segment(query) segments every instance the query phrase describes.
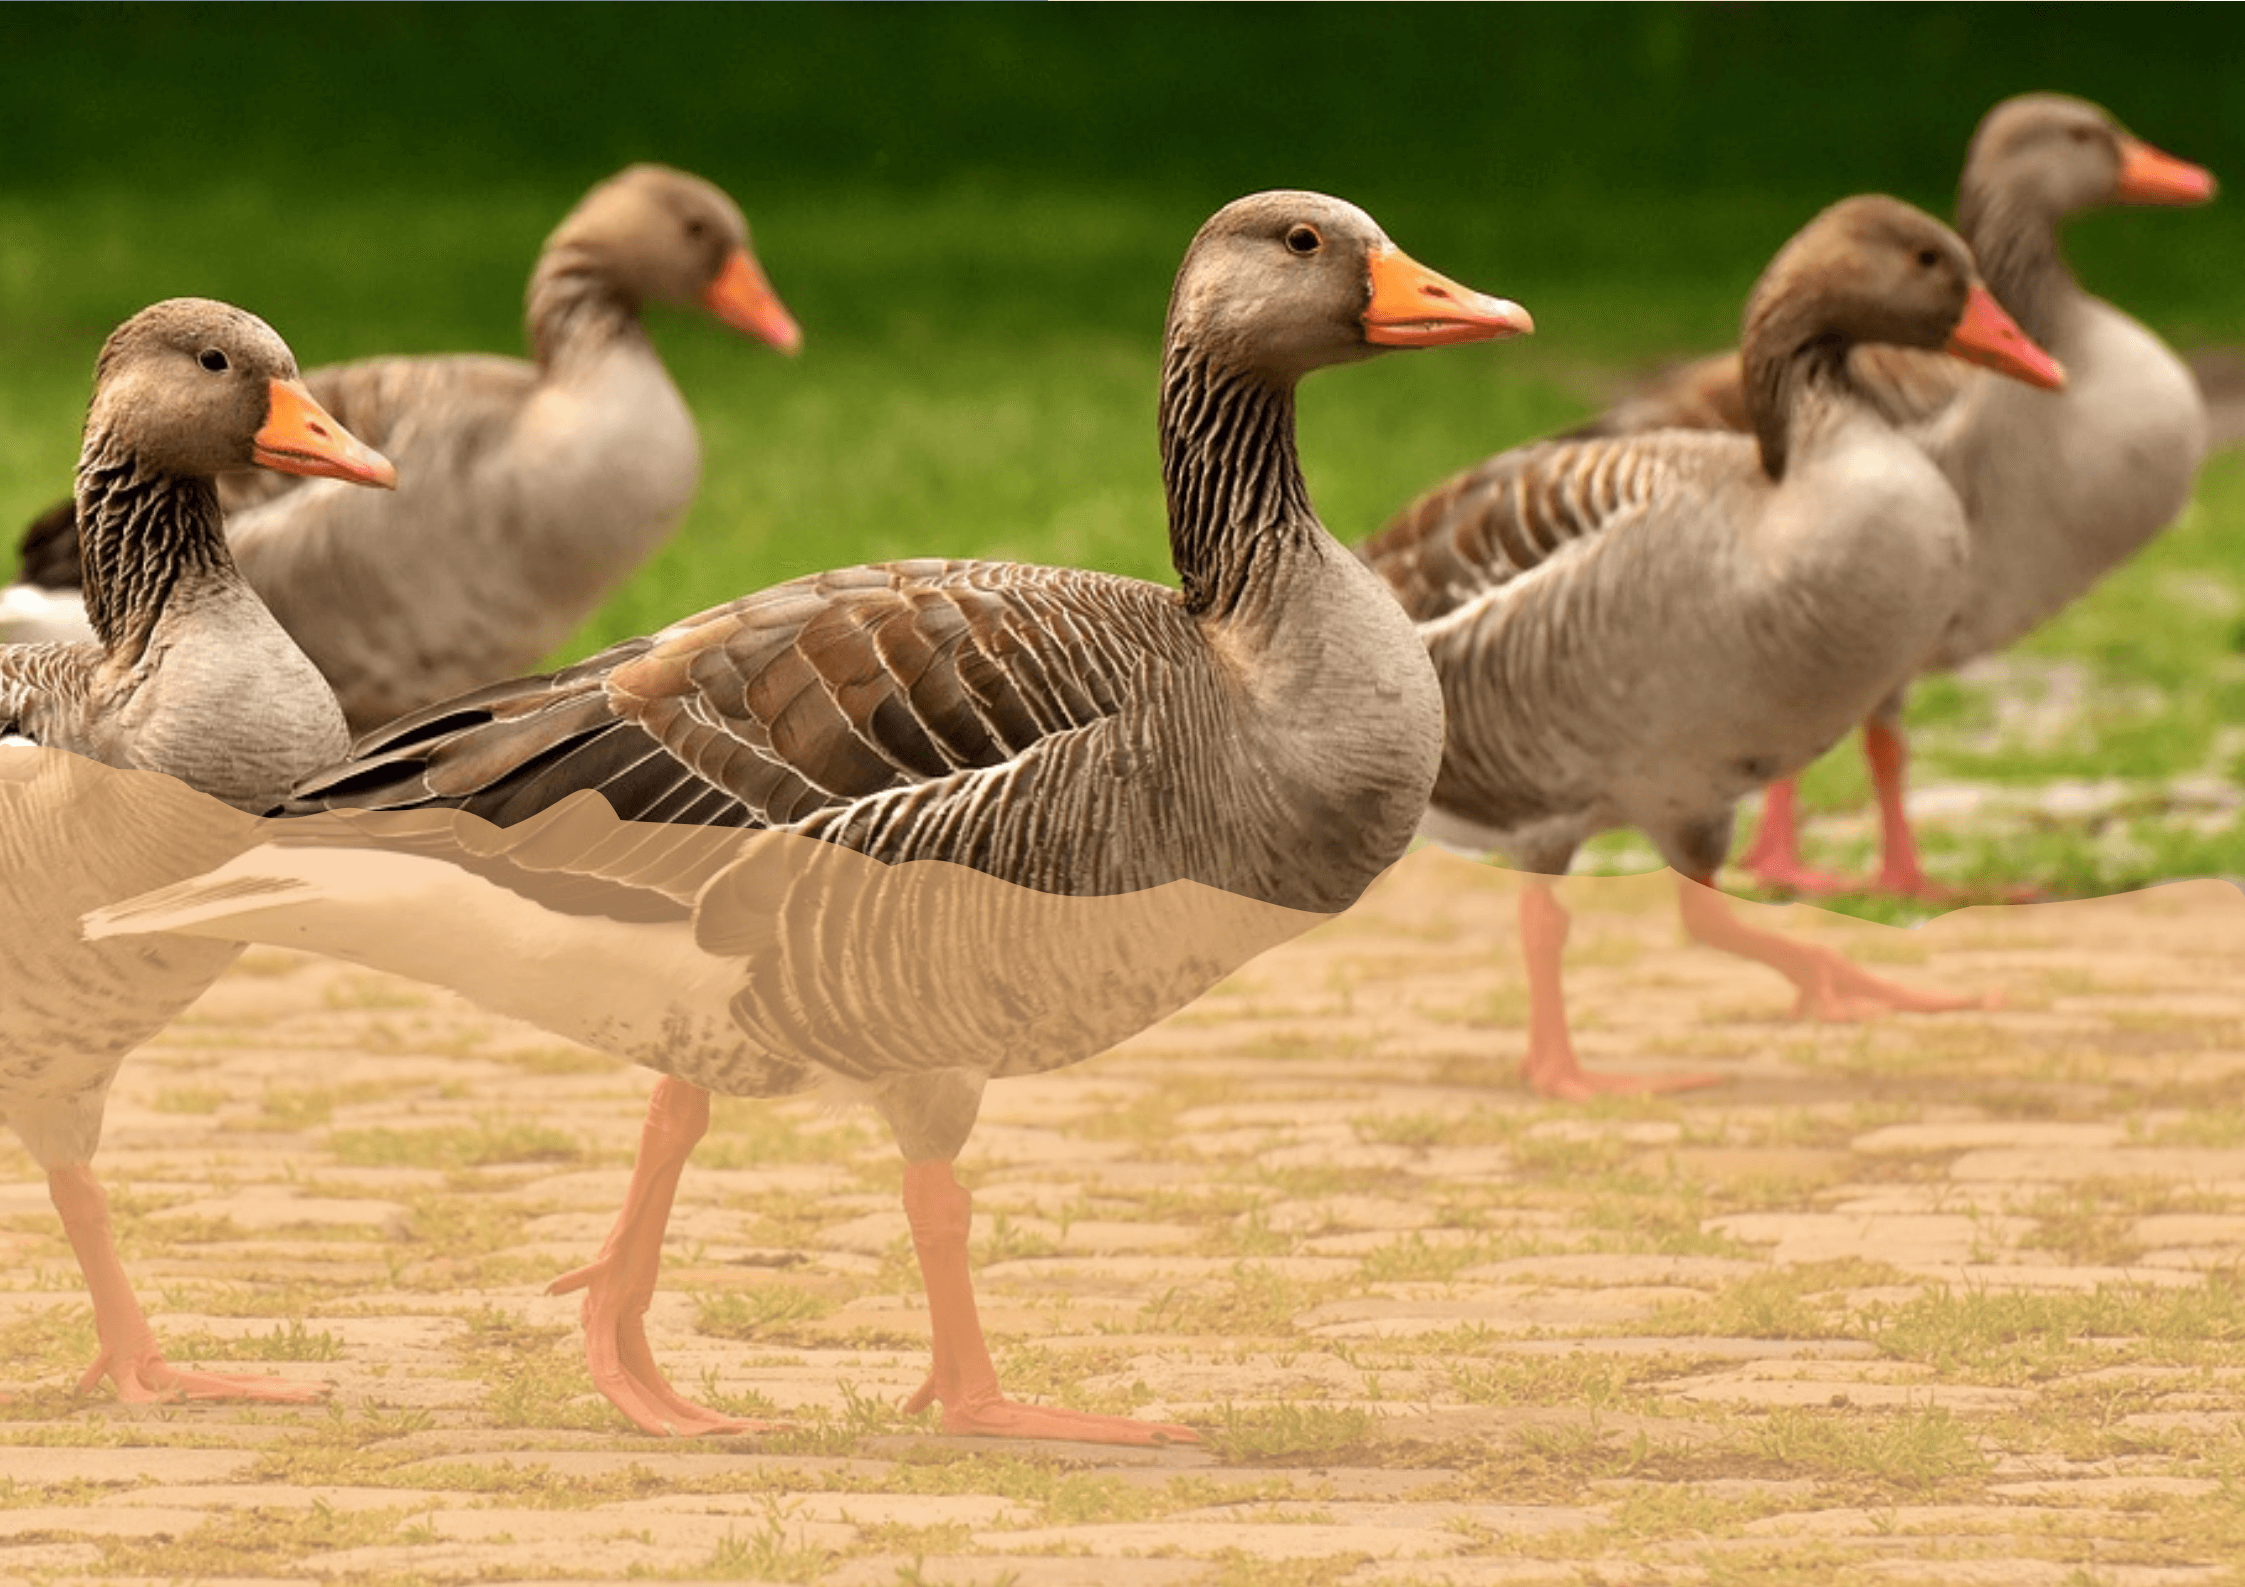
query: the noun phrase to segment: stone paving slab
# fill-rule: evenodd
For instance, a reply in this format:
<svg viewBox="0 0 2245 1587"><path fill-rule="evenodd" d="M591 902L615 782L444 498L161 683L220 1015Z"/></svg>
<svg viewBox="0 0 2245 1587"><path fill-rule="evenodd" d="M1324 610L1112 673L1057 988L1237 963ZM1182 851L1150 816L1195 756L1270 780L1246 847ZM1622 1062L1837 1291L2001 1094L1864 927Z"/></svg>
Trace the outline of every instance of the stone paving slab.
<svg viewBox="0 0 2245 1587"><path fill-rule="evenodd" d="M590 1391L576 1334L578 1302L543 1285L596 1250L622 1195L650 1080L432 992L319 961L260 951L119 1076L102 1159L127 1266L175 1360L334 1386L326 1406L136 1406L67 1393L94 1347L66 1248L29 1159L0 1147L0 1252L0 1582L749 1579L853 1587L1339 1587L1683 1582L2245 1584L2245 1339L2245 896L2216 883L2062 906L1964 911L1905 932L1795 907L1745 913L1921 985L2005 991L2005 1009L1849 1025L1793 1023L1777 977L1680 940L1666 877L1571 881L1570 995L1585 1056L1630 1071L1712 1070L1725 1084L1670 1099L1564 1107L1524 1093L1515 877L1421 853L1350 914L1247 966L1204 1001L1091 1065L993 1086L959 1173L975 1193L977 1281L998 1367L1022 1398L1194 1425L1204 1444L1150 1449L952 1437L896 1408L927 1374L926 1330L890 1146L866 1113L724 1101L682 1185L648 1337L682 1392L793 1424L789 1434L680 1442L637 1434Z"/></svg>

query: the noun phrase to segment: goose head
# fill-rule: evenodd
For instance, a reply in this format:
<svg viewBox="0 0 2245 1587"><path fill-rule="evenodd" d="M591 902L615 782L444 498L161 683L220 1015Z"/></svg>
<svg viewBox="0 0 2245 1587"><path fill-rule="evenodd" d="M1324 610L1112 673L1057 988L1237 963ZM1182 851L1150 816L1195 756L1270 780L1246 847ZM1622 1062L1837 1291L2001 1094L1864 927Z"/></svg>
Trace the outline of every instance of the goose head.
<svg viewBox="0 0 2245 1587"><path fill-rule="evenodd" d="M738 207L722 190L697 176L658 164L637 164L595 187L557 228L548 247L567 246L586 257L633 302L655 301L706 311L732 327L791 355L800 347L802 333L764 275L752 251L748 227Z"/></svg>
<svg viewBox="0 0 2245 1587"><path fill-rule="evenodd" d="M350 434L321 407L302 382L291 350L263 320L233 306L207 299L181 298L158 303L131 317L110 336L99 357L87 427L88 442L127 450L144 468L178 477L205 477L254 467L394 489L397 473L388 460Z"/></svg>
<svg viewBox="0 0 2245 1587"><path fill-rule="evenodd" d="M1531 318L1519 305L1473 291L1435 273L1401 253L1366 212L1340 200L1307 191L1271 191L1239 199L1219 211L1198 232L1177 277L1170 305L1167 336L1172 347L1191 346L1211 361L1287 386L1315 368L1362 359L1392 347L1426 347L1522 335L1534 329Z"/></svg>
<svg viewBox="0 0 2245 1587"><path fill-rule="evenodd" d="M1982 283L1965 243L1945 225L1914 207L1884 195L1859 195L1827 208L1785 246L1765 273L1749 302L1744 342L1764 356L1789 350L1770 343L1790 340L1794 347L1871 343L1939 350L2048 390L2064 386L2063 368L2022 332Z"/></svg>
<svg viewBox="0 0 2245 1587"><path fill-rule="evenodd" d="M2216 181L2209 171L2166 154L2128 133L2102 107L2061 94L2036 93L2005 100L1984 116L1967 153L1964 192L2003 193L2011 203L2054 221L2087 210L2115 204L2174 205L2205 203L2216 194Z"/></svg>

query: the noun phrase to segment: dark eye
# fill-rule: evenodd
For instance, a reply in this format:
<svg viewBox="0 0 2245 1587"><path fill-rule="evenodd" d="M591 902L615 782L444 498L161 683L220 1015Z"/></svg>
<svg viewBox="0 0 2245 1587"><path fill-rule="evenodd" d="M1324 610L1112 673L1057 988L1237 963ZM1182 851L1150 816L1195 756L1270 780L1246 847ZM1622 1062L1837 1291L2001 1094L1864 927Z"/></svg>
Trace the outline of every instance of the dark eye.
<svg viewBox="0 0 2245 1587"><path fill-rule="evenodd" d="M2093 140L2096 135L2095 130L2091 127L2077 125L2069 129L2069 136L2075 143L2087 143Z"/></svg>
<svg viewBox="0 0 2245 1587"><path fill-rule="evenodd" d="M708 223L699 217L688 219L685 223L685 232L689 238L699 241L707 235L709 230Z"/></svg>
<svg viewBox="0 0 2245 1587"><path fill-rule="evenodd" d="M226 354L218 348L207 348L198 355L198 361L201 367L213 373L221 373L229 370L230 364Z"/></svg>
<svg viewBox="0 0 2245 1587"><path fill-rule="evenodd" d="M1290 251L1302 257L1316 254L1322 246L1322 238L1315 228L1307 225L1297 225L1286 234L1285 242Z"/></svg>
<svg viewBox="0 0 2245 1587"><path fill-rule="evenodd" d="M1936 250L1927 248L1919 251L1917 255L1917 263L1922 267L1931 269L1938 261L1939 256Z"/></svg>

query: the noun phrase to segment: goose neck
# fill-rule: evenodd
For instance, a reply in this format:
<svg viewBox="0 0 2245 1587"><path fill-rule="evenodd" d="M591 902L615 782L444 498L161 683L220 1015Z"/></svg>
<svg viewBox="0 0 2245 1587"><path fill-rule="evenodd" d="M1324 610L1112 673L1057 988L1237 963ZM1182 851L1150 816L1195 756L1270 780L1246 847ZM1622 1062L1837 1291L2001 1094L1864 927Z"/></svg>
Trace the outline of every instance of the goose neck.
<svg viewBox="0 0 2245 1587"><path fill-rule="evenodd" d="M646 341L638 303L588 249L567 242L550 245L534 270L527 297L527 335L537 363L549 370L597 358L621 342Z"/></svg>
<svg viewBox="0 0 2245 1587"><path fill-rule="evenodd" d="M1742 346L1746 400L1764 471L1773 480L1781 480L1810 435L1855 393L1846 360L1851 343L1829 329L1809 324L1799 305L1781 300L1755 307Z"/></svg>
<svg viewBox="0 0 2245 1587"><path fill-rule="evenodd" d="M2047 347L2060 328L2058 323L2069 300L2080 297L2080 288L2064 258L2058 240L2059 217L1995 185L1975 182L1969 173L1959 192L1958 230L1970 246L1989 289L2030 338Z"/></svg>
<svg viewBox="0 0 2245 1587"><path fill-rule="evenodd" d="M1236 614L1289 551L1314 544L1322 536L1296 454L1293 388L1255 374L1219 366L1187 346L1172 346L1165 359L1160 418L1163 470L1173 557L1189 611L1221 618Z"/></svg>
<svg viewBox="0 0 2245 1587"><path fill-rule="evenodd" d="M166 607L184 586L235 577L215 485L207 478L173 476L141 470L132 458L90 436L77 473L77 514L83 563L84 597L89 621L107 652L134 656L145 644Z"/></svg>

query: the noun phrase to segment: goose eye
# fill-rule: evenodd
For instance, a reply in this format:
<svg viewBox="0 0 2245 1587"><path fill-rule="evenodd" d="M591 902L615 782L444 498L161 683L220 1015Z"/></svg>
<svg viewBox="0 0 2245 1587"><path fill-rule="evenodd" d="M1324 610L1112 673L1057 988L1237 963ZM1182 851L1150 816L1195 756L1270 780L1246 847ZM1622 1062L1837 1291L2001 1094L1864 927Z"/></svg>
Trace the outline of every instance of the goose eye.
<svg viewBox="0 0 2245 1587"><path fill-rule="evenodd" d="M697 241L705 237L708 233L709 227L705 221L697 217L688 219L685 223L685 232L688 237Z"/></svg>
<svg viewBox="0 0 2245 1587"><path fill-rule="evenodd" d="M1936 250L1927 248L1919 251L1916 257L1918 263L1921 267L1930 268L1936 264L1939 256Z"/></svg>
<svg viewBox="0 0 2245 1587"><path fill-rule="evenodd" d="M2095 130L2086 126L2076 126L2069 129L2069 136L2075 143L2088 143L2095 137Z"/></svg>
<svg viewBox="0 0 2245 1587"><path fill-rule="evenodd" d="M1306 225L1297 225L1288 232L1285 239L1286 245L1295 255L1306 256L1317 253L1322 245L1322 237L1313 227Z"/></svg>
<svg viewBox="0 0 2245 1587"><path fill-rule="evenodd" d="M215 373L223 373L229 369L230 364L226 354L218 348L207 348L198 355L198 364L207 371Z"/></svg>

